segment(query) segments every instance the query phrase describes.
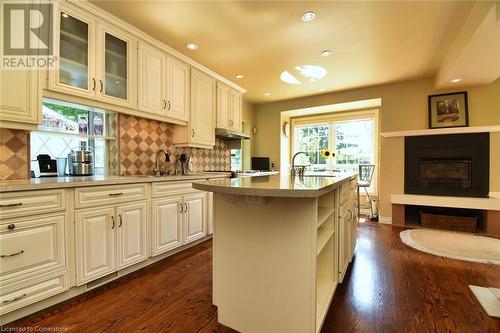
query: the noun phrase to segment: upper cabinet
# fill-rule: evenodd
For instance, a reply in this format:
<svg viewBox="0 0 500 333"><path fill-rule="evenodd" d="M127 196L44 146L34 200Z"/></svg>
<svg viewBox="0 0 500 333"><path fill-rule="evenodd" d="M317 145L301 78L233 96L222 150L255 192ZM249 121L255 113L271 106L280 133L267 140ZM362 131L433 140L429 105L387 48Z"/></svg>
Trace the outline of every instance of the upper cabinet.
<svg viewBox="0 0 500 333"><path fill-rule="evenodd" d="M174 129L174 143L178 146L183 146L205 148L212 148L215 144L216 99L216 80L212 77L196 69L191 69L191 81L190 98L191 102L189 123L187 127L176 126Z"/></svg>
<svg viewBox="0 0 500 333"><path fill-rule="evenodd" d="M139 42L138 54L139 90L138 110L182 121L189 121L189 94L190 66L170 56L166 53L144 42Z"/></svg>
<svg viewBox="0 0 500 333"><path fill-rule="evenodd" d="M217 82L217 128L225 129L234 131L241 132L242 128L241 122L242 102L242 94L238 91L220 82Z"/></svg>
<svg viewBox="0 0 500 333"><path fill-rule="evenodd" d="M135 72L135 46L136 42L133 36L109 24L104 23L73 9L60 6L59 12L56 18L57 31L55 45L55 49L59 59L59 67L50 72L49 88L56 91L93 99L128 108L134 108L135 96L134 78Z"/></svg>

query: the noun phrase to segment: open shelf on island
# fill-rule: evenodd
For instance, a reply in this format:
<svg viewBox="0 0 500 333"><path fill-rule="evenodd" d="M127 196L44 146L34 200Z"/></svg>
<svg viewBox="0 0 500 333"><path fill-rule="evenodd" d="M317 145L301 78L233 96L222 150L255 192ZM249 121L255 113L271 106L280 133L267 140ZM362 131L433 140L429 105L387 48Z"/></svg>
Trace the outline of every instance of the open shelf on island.
<svg viewBox="0 0 500 333"><path fill-rule="evenodd" d="M332 207L318 207L318 212L317 216L318 216L317 224L318 228L320 228L324 222L328 220L333 214L335 211L336 210Z"/></svg>
<svg viewBox="0 0 500 333"><path fill-rule="evenodd" d="M324 223L323 224L318 230L317 237L317 254L318 256L331 239L334 234L334 228L332 219L329 219L328 222Z"/></svg>
<svg viewBox="0 0 500 333"><path fill-rule="evenodd" d="M320 330L333 297L336 286L336 275L333 268L335 262L334 241L335 243L334 237L329 237L323 249L317 257L316 286L316 332Z"/></svg>

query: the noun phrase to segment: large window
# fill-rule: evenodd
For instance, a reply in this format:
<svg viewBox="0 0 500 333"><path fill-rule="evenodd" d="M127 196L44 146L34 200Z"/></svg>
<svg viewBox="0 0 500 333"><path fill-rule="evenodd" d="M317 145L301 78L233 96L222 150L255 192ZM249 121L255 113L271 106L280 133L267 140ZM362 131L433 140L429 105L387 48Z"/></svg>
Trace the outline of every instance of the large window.
<svg viewBox="0 0 500 333"><path fill-rule="evenodd" d="M296 164L306 164L310 165L309 169L313 171L323 171L328 169L327 161L322 157L320 151L324 149L331 149L335 154L335 169L342 172L353 172L358 173L358 164L376 164L377 156L376 142L377 112L373 111L368 112L364 111L363 112L304 118L297 118L292 121L294 130L293 135L293 154L299 151L306 151L310 156L299 155L296 160ZM374 187L372 183L372 192Z"/></svg>

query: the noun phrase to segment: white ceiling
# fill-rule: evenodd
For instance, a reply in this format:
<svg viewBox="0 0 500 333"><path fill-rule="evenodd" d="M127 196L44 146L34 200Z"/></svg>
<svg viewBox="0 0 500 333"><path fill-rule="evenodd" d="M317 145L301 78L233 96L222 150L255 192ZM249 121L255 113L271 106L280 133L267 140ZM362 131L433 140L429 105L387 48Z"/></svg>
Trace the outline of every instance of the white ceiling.
<svg viewBox="0 0 500 333"><path fill-rule="evenodd" d="M459 33L475 2L461 1L392 1L388 2L368 1L345 2L329 1L96 1L91 2L125 20L161 41L247 89L245 96L249 101L260 103L321 93L341 90L435 75L443 59ZM281 71L305 64L322 65L329 73L320 81L298 85L288 85L279 79ZM302 13L311 10L317 13L316 19L310 23L299 20ZM330 49L335 53L329 57L320 57L320 51ZM188 50L185 45L190 42L199 44L198 50ZM235 78L235 74L244 74L244 78L240 80ZM270 92L271 96L264 96L264 92Z"/></svg>

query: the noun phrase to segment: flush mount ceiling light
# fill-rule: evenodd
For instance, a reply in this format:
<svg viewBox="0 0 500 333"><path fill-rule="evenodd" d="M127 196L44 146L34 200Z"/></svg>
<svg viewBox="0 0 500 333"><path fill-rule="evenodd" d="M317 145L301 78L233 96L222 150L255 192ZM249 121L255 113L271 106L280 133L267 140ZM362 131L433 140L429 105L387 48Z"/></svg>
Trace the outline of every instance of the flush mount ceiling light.
<svg viewBox="0 0 500 333"><path fill-rule="evenodd" d="M327 57L333 54L333 51L329 50L325 50L321 52L321 56L326 57Z"/></svg>
<svg viewBox="0 0 500 333"><path fill-rule="evenodd" d="M320 66L316 65L302 65L296 66L290 70L286 70L281 73L280 78L283 82L296 85L301 84L307 81L311 82L315 82L320 80L325 77L327 73L326 69Z"/></svg>
<svg viewBox="0 0 500 333"><path fill-rule="evenodd" d="M301 19L302 21L307 22L314 20L314 19L316 15L314 12L310 11L309 11L302 14Z"/></svg>
<svg viewBox="0 0 500 333"><path fill-rule="evenodd" d="M244 77L245 76L241 74L237 74L235 77L238 79L243 79Z"/></svg>
<svg viewBox="0 0 500 333"><path fill-rule="evenodd" d="M456 83L462 81L462 79L458 78L456 79L454 79L449 82L453 83Z"/></svg>
<svg viewBox="0 0 500 333"><path fill-rule="evenodd" d="M280 78L283 82L290 84L294 84L296 85L301 84L301 81L300 81L294 76L286 70L281 73Z"/></svg>
<svg viewBox="0 0 500 333"><path fill-rule="evenodd" d="M268 92L265 92L264 94L265 96L269 96L272 94Z"/></svg>
<svg viewBox="0 0 500 333"><path fill-rule="evenodd" d="M196 50L198 47L198 45L193 43L189 43L185 46L189 49L192 50Z"/></svg>
<svg viewBox="0 0 500 333"><path fill-rule="evenodd" d="M326 90L325 88L320 88L319 91L322 92Z"/></svg>

